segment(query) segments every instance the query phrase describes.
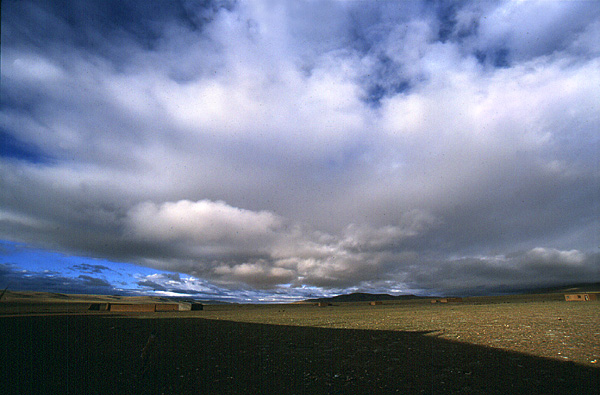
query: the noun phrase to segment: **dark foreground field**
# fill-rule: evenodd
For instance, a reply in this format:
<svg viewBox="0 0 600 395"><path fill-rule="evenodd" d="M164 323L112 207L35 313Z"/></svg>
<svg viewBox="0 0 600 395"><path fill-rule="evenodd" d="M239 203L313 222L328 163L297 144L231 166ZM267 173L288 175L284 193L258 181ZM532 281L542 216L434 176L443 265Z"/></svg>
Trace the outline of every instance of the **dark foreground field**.
<svg viewBox="0 0 600 395"><path fill-rule="evenodd" d="M593 367L453 341L422 332L324 328L217 321L200 318L164 318L120 317L112 315L56 315L47 316L0 317L2 394L11 394L386 394L390 393L413 394L597 394L600 387L600 369ZM140 355L153 331L157 337L145 360Z"/></svg>

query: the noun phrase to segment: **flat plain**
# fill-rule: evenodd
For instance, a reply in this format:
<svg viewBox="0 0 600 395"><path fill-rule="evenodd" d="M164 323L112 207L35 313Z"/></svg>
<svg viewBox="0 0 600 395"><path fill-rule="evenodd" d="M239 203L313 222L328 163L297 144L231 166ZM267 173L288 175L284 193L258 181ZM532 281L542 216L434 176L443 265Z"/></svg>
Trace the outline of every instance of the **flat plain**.
<svg viewBox="0 0 600 395"><path fill-rule="evenodd" d="M427 300L394 301L372 306L367 303L340 303L326 308L306 304L268 305L206 305L204 311L152 313L63 312L50 308L38 313L15 310L5 301L0 320L2 361L0 366L5 393L192 394L373 394L381 393L428 394L535 394L596 394L600 385L600 302L569 303L557 294L510 297L468 298L462 303L432 304ZM65 303L65 297L52 301ZM86 298L73 298L82 304Z"/></svg>

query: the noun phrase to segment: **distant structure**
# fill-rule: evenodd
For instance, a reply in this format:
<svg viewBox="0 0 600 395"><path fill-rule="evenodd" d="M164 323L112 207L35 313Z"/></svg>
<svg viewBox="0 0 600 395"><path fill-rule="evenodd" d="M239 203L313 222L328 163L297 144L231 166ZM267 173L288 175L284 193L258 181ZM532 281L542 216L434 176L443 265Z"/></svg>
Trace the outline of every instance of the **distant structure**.
<svg viewBox="0 0 600 395"><path fill-rule="evenodd" d="M439 303L458 303L463 302L463 298L455 297L451 298L447 298L433 299L431 301L432 304Z"/></svg>
<svg viewBox="0 0 600 395"><path fill-rule="evenodd" d="M114 312L156 312L156 304L143 304L113 303L109 303L109 311Z"/></svg>
<svg viewBox="0 0 600 395"><path fill-rule="evenodd" d="M382 301L372 301L371 300L370 305L374 306L378 305L382 305Z"/></svg>
<svg viewBox="0 0 600 395"><path fill-rule="evenodd" d="M88 310L93 311L129 312L159 312L182 311L196 311L203 310L203 305L200 303L158 303L154 304L126 303L93 303L89 305Z"/></svg>
<svg viewBox="0 0 600 395"><path fill-rule="evenodd" d="M108 311L109 307L109 303L92 303L88 308L88 310L93 311Z"/></svg>
<svg viewBox="0 0 600 395"><path fill-rule="evenodd" d="M203 304L194 302L182 302L180 303L179 304L179 311L198 311L203 310Z"/></svg>
<svg viewBox="0 0 600 395"><path fill-rule="evenodd" d="M579 301L594 301L598 300L598 293L582 293L580 294L565 294L564 296L566 301L570 302Z"/></svg>
<svg viewBox="0 0 600 395"><path fill-rule="evenodd" d="M156 312L173 311L179 311L179 304L177 303L172 303L168 304L155 304L155 310Z"/></svg>
<svg viewBox="0 0 600 395"><path fill-rule="evenodd" d="M314 305L320 307L324 307L331 306L331 303L327 302L318 302Z"/></svg>

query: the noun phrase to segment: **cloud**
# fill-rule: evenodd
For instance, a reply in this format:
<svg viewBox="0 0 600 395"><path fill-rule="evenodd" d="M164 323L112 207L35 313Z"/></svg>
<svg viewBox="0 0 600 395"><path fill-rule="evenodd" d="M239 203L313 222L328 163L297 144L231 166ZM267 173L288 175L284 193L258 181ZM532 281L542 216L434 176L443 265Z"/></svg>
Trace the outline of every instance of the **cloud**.
<svg viewBox="0 0 600 395"><path fill-rule="evenodd" d="M296 277L296 271L280 267L274 267L266 262L261 261L250 263L243 263L231 266L227 265L222 265L218 266L214 269L214 273L227 279L227 281L242 282L259 288L263 285L271 286L274 284L284 284L293 281Z"/></svg>
<svg viewBox="0 0 600 395"><path fill-rule="evenodd" d="M73 265L70 269L74 271L90 274L101 273L104 271L111 271L113 270L107 267L108 266L100 265L92 265L84 263L81 264Z"/></svg>
<svg viewBox="0 0 600 395"><path fill-rule="evenodd" d="M75 278L63 275L59 272L50 270L36 271L21 269L16 265L8 263L2 263L0 266L0 282L3 288L7 287L12 290L19 290L51 292L66 292L74 294L122 294L127 292L119 289L104 279L86 275L80 275Z"/></svg>
<svg viewBox="0 0 600 395"><path fill-rule="evenodd" d="M113 287L114 286L104 279L92 277L87 275L79 275L77 279L81 279L86 287L107 287L111 292Z"/></svg>
<svg viewBox="0 0 600 395"><path fill-rule="evenodd" d="M378 228L364 226L349 225L341 237L314 231L269 212L255 212L230 206L224 202L212 202L204 200L196 202L184 201L159 205L144 203L131 210L126 221L128 225L127 237L140 248L147 246L145 264L159 268L179 271L210 279L219 284L229 286L242 283L261 288L267 288L286 283L298 283L299 275L307 283L331 284L349 281L348 276L355 278L363 267L361 255L365 251L381 251L407 238L413 237L428 228L433 219L424 212L411 212L406 214L401 225ZM367 264L372 266L380 259L372 256ZM164 255L152 258L152 250ZM176 245L172 249L167 245Z"/></svg>
<svg viewBox="0 0 600 395"><path fill-rule="evenodd" d="M216 300L234 302L262 301L263 302L288 300L292 301L305 299L306 291L298 290L283 293L284 290L274 291L281 296L273 296L273 289L265 291L250 289L238 289L233 290L225 288L219 287L204 280L199 279L192 276L179 276L178 274L160 273L138 277L137 284L143 292L151 291L156 294L163 295L184 297L185 296L195 299L208 300Z"/></svg>
<svg viewBox="0 0 600 395"><path fill-rule="evenodd" d="M192 241L217 242L227 239L239 242L250 242L270 237L276 229L282 226L281 220L271 213L265 211L255 212L232 207L221 201L213 202L206 200L195 202L183 200L173 203L167 202L158 206L152 203L143 203L134 207L129 213L128 217L130 225L135 236L158 241L184 239Z"/></svg>
<svg viewBox="0 0 600 395"><path fill-rule="evenodd" d="M476 292L480 293L505 291L586 282L596 277L600 268L600 253L583 253L577 250L562 251L550 248L537 247L528 251L519 252L506 255L471 257L463 257L443 262L439 262L423 269L412 272L409 276L409 283L413 282L425 288L433 288L447 292L455 292L467 294Z"/></svg>
<svg viewBox="0 0 600 395"><path fill-rule="evenodd" d="M533 283L538 271L525 269L525 251L579 251L584 268L565 278L598 280L593 268L599 222L597 157L600 104L597 39L600 9L594 2L462 2L450 5L444 2L367 3L363 2L251 3L218 2L161 4L72 2L52 4L32 1L2 4L2 82L0 121L2 139L9 142L10 152L0 151L0 237L74 255L92 256L180 272L231 289L345 289L376 287L428 289L478 285L520 282L517 272ZM550 260L561 268L570 262L559 254ZM469 267L484 268L478 276L469 275ZM455 272L456 280L444 279Z"/></svg>
<svg viewBox="0 0 600 395"><path fill-rule="evenodd" d="M591 23L598 19L600 12L594 4L587 2L568 3L560 2L529 1L520 3L506 2L482 15L478 22L477 46L482 49L491 48L502 48L508 52L508 56L515 60L522 60L565 50L574 39ZM555 28L560 25L560 29Z"/></svg>

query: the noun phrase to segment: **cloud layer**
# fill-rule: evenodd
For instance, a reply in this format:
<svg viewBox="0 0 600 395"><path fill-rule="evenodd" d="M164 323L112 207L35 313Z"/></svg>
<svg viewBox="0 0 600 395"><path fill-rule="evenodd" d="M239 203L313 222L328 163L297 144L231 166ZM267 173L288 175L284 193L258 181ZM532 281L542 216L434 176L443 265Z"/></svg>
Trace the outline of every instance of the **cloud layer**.
<svg viewBox="0 0 600 395"><path fill-rule="evenodd" d="M230 289L299 290L308 287L324 291L348 289L443 292L448 290L546 285L568 281L599 281L600 173L597 160L600 144L600 6L592 2L337 2L184 2L166 3L92 1L64 2L23 1L2 3L2 63L0 181L0 237L52 250L133 263L186 274Z"/></svg>

